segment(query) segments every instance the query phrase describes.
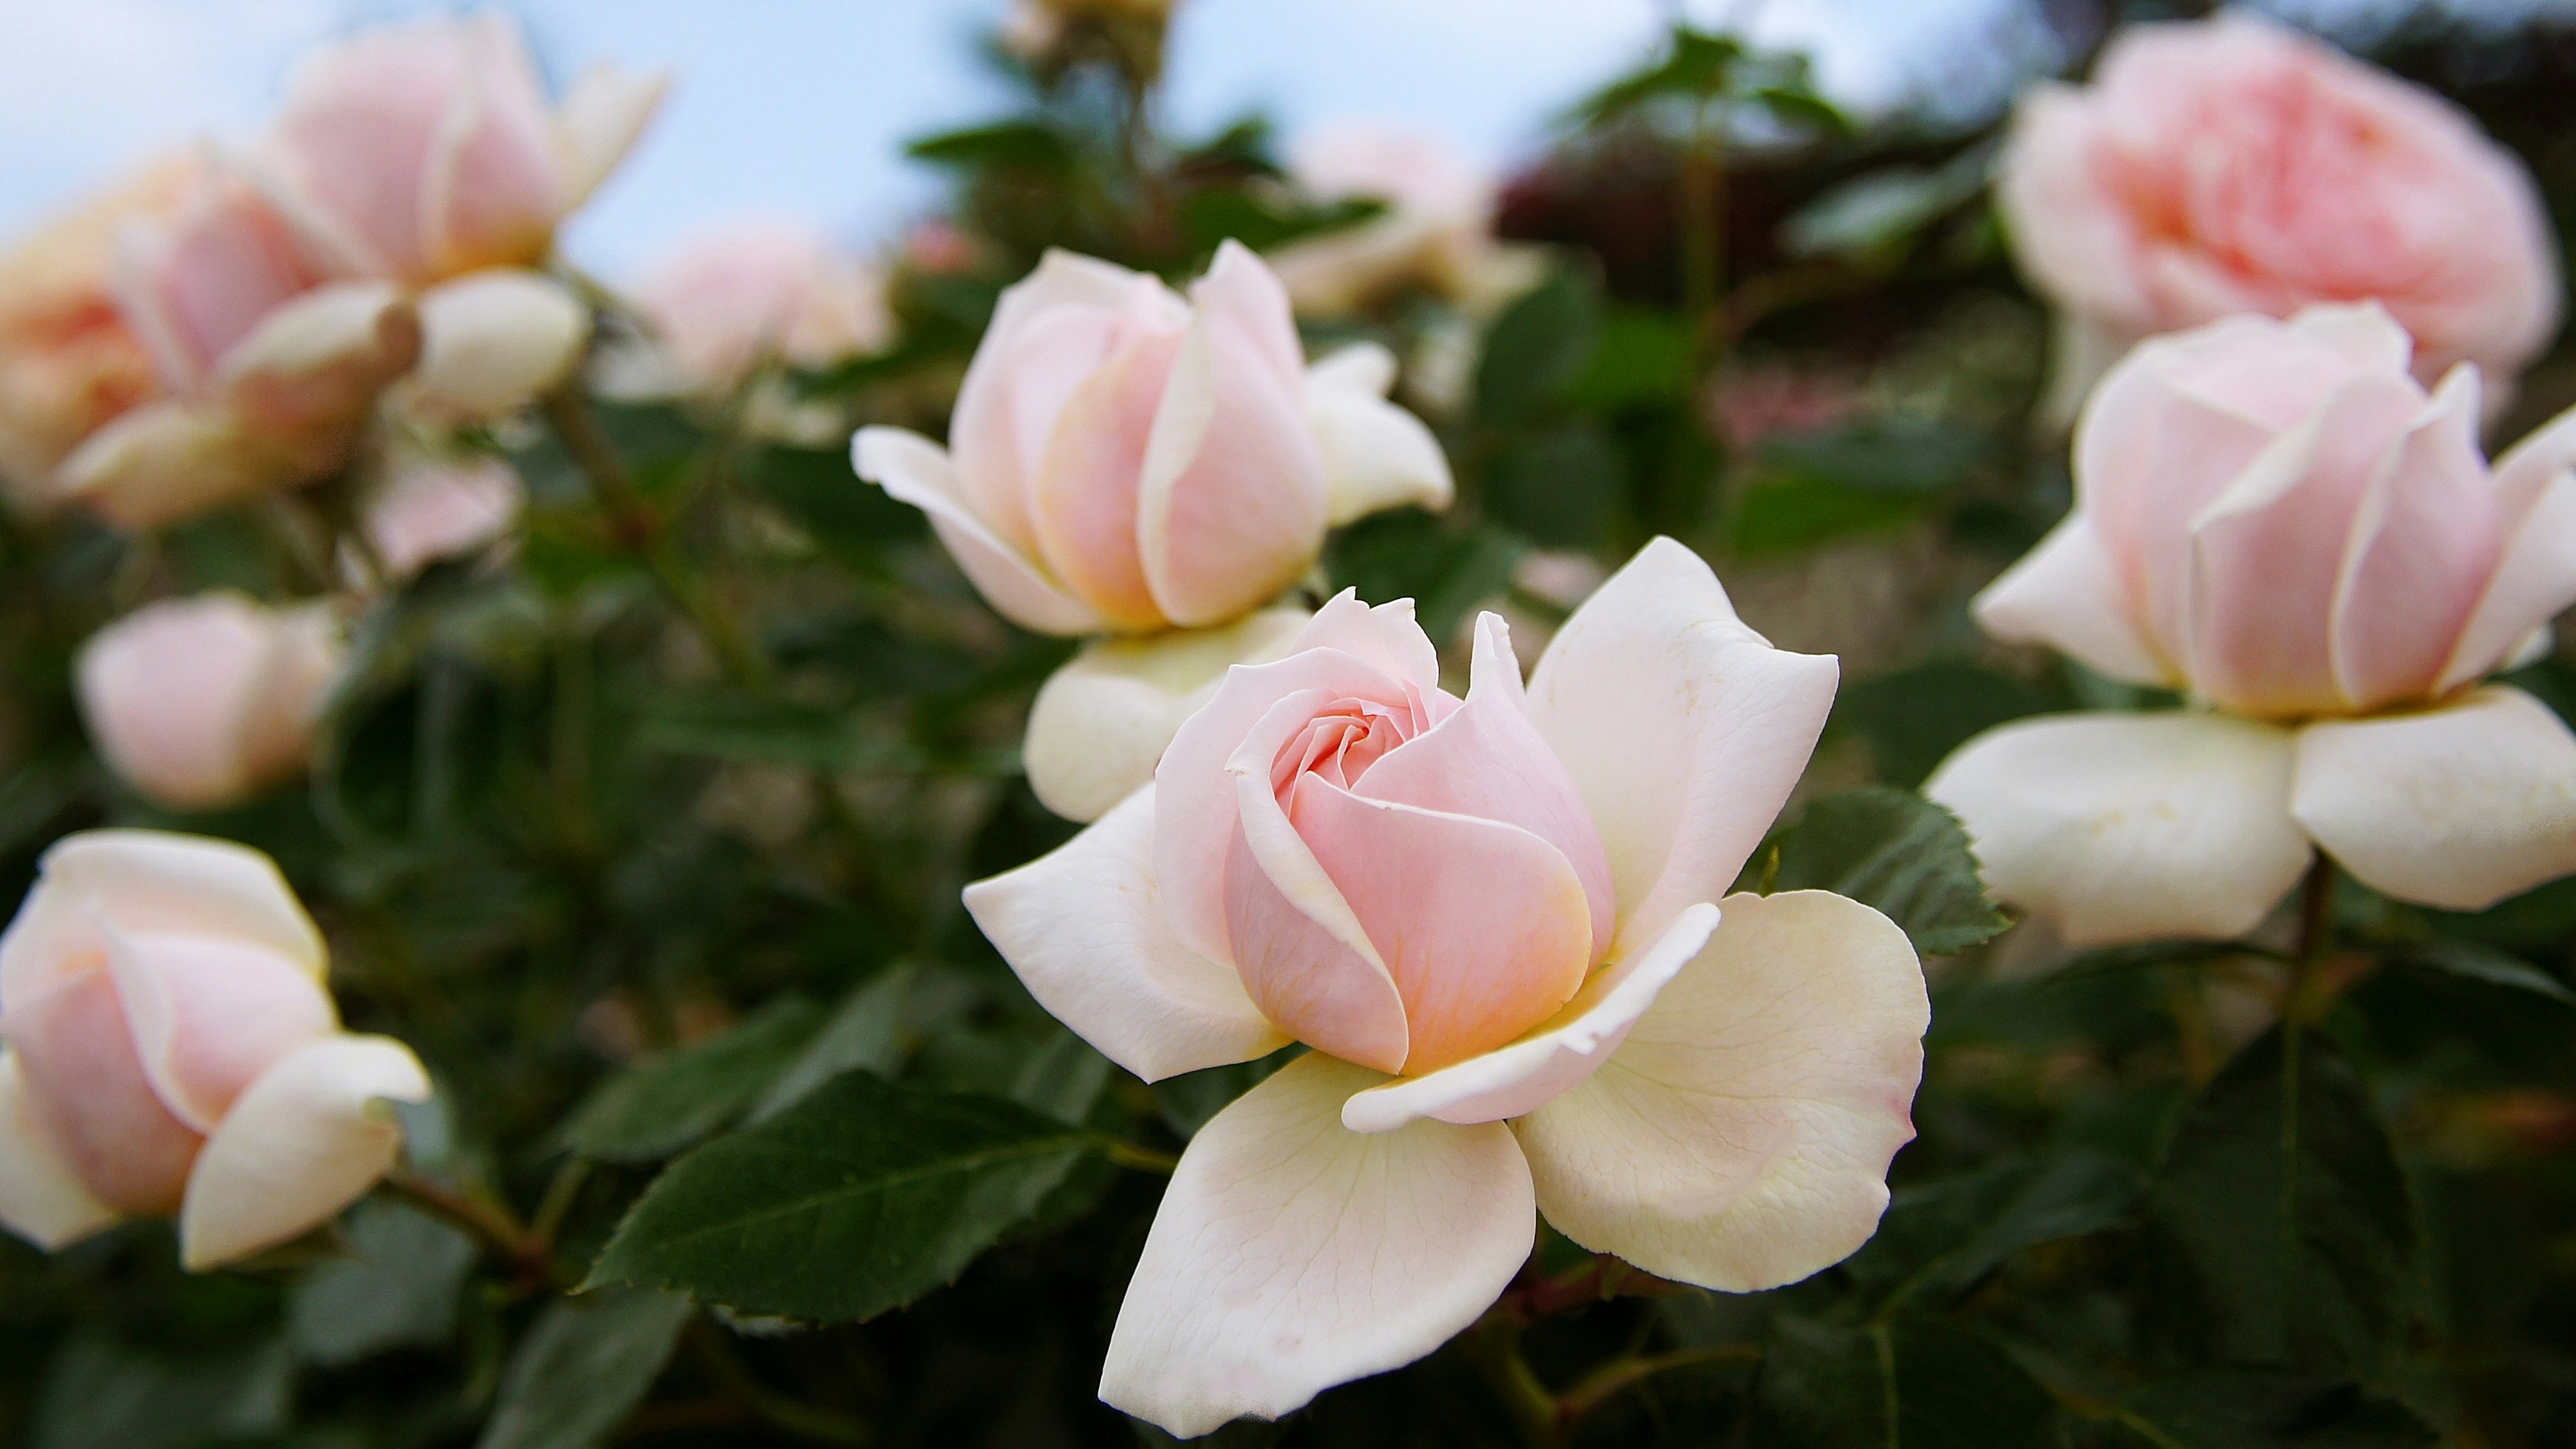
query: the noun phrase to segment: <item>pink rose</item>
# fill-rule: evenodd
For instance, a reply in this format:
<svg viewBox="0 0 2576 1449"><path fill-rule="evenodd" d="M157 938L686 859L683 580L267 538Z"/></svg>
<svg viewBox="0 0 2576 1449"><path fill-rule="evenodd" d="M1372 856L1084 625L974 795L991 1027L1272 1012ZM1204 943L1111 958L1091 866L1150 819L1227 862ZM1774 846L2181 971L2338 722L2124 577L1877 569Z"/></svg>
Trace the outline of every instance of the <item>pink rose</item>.
<svg viewBox="0 0 2576 1449"><path fill-rule="evenodd" d="M1500 619L1481 619L1467 697L1441 690L1432 646L1404 603L1369 609L1347 593L1325 605L1277 662L1235 668L1165 752L1154 779L1053 855L967 889L967 907L1038 1000L1094 1046L1145 1080L1259 1057L1294 1039L1314 1048L1212 1119L1194 1137L1164 1198L1114 1330L1100 1393L1109 1404L1190 1437L1245 1413L1275 1418L1326 1387L1417 1359L1477 1318L1527 1259L1539 1212L1573 1240L1667 1277L1735 1292L1778 1286L1844 1258L1875 1230L1889 1157L1907 1139L1929 1004L1905 936L1873 909L1816 891L1721 900L1803 770L1835 691L1834 661L1776 651L1739 621L1704 563L1661 539L1589 598L1552 642L1526 689Z"/></svg>
<svg viewBox="0 0 2576 1449"><path fill-rule="evenodd" d="M1385 203L1385 212L1353 226L1289 242L1269 257L1299 311L1316 316L1351 313L1407 284L1417 284L1476 309L1490 307L1535 283L1539 274L1534 250L1499 246L1491 231L1497 189L1491 175L1435 133L1389 126L1343 125L1304 136L1290 153L1288 174L1301 190L1323 201L1370 199Z"/></svg>
<svg viewBox="0 0 2576 1449"><path fill-rule="evenodd" d="M2186 690L2204 711L2073 716L2008 726L1966 745L1926 787L1967 821L1998 895L2057 917L2077 944L2168 935L2234 936L2252 928L2306 868L2314 842L2371 887L2406 900L2470 910L2576 869L2576 736L2528 695L2479 682L2539 639L2548 620L2576 598L2576 418L2560 420L2488 467L2479 447L2479 384L2474 366L2456 366L2429 396L2411 377L2408 336L2383 310L2370 305L2312 308L2288 323L2246 315L2142 344L2104 380L2086 408L2075 442L2076 508L2052 535L1977 599L1977 618L1997 638L2048 643L2106 676Z"/></svg>
<svg viewBox="0 0 2576 1449"><path fill-rule="evenodd" d="M995 608L1021 625L1047 633L1137 632L1225 623L1265 603L1302 576L1319 553L1327 524L1403 503L1445 505L1452 488L1444 457L1421 424L1383 401L1394 364L1380 349L1352 349L1307 369L1284 292L1256 255L1229 241L1186 299L1149 275L1057 251L1004 297L967 373L952 419L950 452L897 428L867 427L853 442L857 472L924 511L958 563Z"/></svg>
<svg viewBox="0 0 2576 1449"><path fill-rule="evenodd" d="M2106 50L2092 87L2044 84L2029 93L2015 117L1998 191L2024 272L2084 329L2072 350L2090 356L2093 374L2136 339L2249 311L2285 317L2312 303L2378 300L2418 341L2417 376L2429 383L2458 361L2476 361L2503 391L2556 332L2560 311L2557 253L2529 172L2451 102L2272 23L2233 14L2213 21L2131 27ZM2078 359L2073 399L2088 379Z"/></svg>
<svg viewBox="0 0 2576 1449"><path fill-rule="evenodd" d="M325 942L267 856L228 842L152 831L102 830L71 836L47 851L40 879L0 941L0 1213L0 1225L49 1250L128 1218L177 1215L185 1266L199 1270L246 1257L312 1230L366 1191L393 1163L401 1137L378 1099L427 1100L430 1083L413 1053L390 1038L344 1034L325 984Z"/></svg>
<svg viewBox="0 0 2576 1449"><path fill-rule="evenodd" d="M758 364L772 360L810 367L882 349L893 331L882 277L871 265L840 252L813 229L788 221L739 222L689 245L648 274L635 290L635 300L663 346L680 381L692 391L722 395L740 384Z"/></svg>
<svg viewBox="0 0 2576 1449"><path fill-rule="evenodd" d="M525 486L507 462L488 456L459 459L413 456L403 458L365 509L363 528L377 559L394 578L408 578L441 559L472 553L508 533L525 503Z"/></svg>
<svg viewBox="0 0 2576 1449"><path fill-rule="evenodd" d="M115 235L133 221L165 218L179 205L198 169L191 157L160 157L135 174L38 228L0 258L0 482L12 504L37 509L53 501L54 471L80 442L107 422L161 394L161 385L148 352L118 309L113 283Z"/></svg>
<svg viewBox="0 0 2576 1449"><path fill-rule="evenodd" d="M379 391L413 364L421 346L418 316L397 288L383 282L333 281L278 212L236 174L210 166L195 178L176 216L164 226L136 225L125 231L118 292L124 322L149 350L168 398L129 411L96 432L61 465L56 487L128 528L148 528L270 488L306 483L344 466L354 452Z"/></svg>
<svg viewBox="0 0 2576 1449"><path fill-rule="evenodd" d="M326 603L274 610L235 593L212 593L149 604L103 629L82 646L75 670L79 703L100 755L135 790L170 809L203 810L234 804L305 769L317 724L343 655L336 623Z"/></svg>

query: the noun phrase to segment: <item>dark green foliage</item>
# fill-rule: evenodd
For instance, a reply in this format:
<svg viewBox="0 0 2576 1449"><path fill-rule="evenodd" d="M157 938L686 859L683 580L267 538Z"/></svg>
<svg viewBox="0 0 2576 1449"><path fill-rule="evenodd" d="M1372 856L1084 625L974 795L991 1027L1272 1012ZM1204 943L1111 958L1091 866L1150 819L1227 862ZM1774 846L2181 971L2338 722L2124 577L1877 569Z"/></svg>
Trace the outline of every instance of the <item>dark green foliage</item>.
<svg viewBox="0 0 2576 1449"><path fill-rule="evenodd" d="M1987 940L2009 923L1985 896L1966 836L1950 813L1915 794L1875 788L1829 796L1810 805L1796 826L1769 842L1749 870L1762 870L1768 890L1827 889L1876 907L1906 930L1918 950L1928 955L1956 952Z"/></svg>

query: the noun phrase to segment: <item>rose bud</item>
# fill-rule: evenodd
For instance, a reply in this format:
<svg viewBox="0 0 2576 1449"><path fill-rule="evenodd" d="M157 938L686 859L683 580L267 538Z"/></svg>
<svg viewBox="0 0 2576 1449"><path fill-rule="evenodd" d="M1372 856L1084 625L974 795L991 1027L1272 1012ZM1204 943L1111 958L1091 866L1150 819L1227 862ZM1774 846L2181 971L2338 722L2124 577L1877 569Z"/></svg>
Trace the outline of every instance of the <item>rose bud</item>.
<svg viewBox="0 0 2576 1449"><path fill-rule="evenodd" d="M104 628L82 646L75 669L79 705L99 752L114 772L140 793L171 810L199 811L234 805L305 769L321 712L343 656L338 628L327 603L272 610L234 592L154 602Z"/></svg>
<svg viewBox="0 0 2576 1449"><path fill-rule="evenodd" d="M2478 373L2462 363L2428 395L2411 374L2408 335L2384 310L2368 305L2309 309L2288 323L2246 315L2142 344L2104 380L2087 405L2075 439L2076 507L2052 535L1977 598L1976 617L1997 638L2047 644L2111 678L2184 691L2191 706L2167 713L2082 713L2010 724L1968 742L1925 787L1968 825L1997 896L2056 919L2076 946L2169 937L2231 938L2255 927L2307 868L2317 847L2371 888L2406 901L2470 911L2576 869L2576 736L2531 695L2481 681L2546 642L2546 621L2576 599L2576 415L2563 417L2489 466L2480 450Z"/></svg>
<svg viewBox="0 0 2576 1449"><path fill-rule="evenodd" d="M437 561L474 552L510 532L525 502L525 486L508 463L491 455L462 458L405 455L365 506L363 529L377 560L394 580L409 578Z"/></svg>
<svg viewBox="0 0 2576 1449"><path fill-rule="evenodd" d="M1188 1437L1245 1414L1277 1418L1327 1387L1418 1359L1479 1318L1527 1261L1539 1213L1573 1241L1666 1278L1736 1293L1788 1284L1845 1258L1876 1230L1890 1157L1908 1138L1929 999L1906 935L1876 910L1828 892L1725 895L1803 770L1835 693L1835 661L1777 651L1739 621L1708 567L1681 545L1659 539L1588 599L1555 637L1526 688L1500 619L1480 620L1467 696L1449 695L1408 602L1369 609L1347 593L1325 605L1277 662L1234 669L1173 740L1153 780L1052 855L967 889L967 908L1038 1001L1097 1049L1145 1080L1258 1058L1293 1040L1313 1048L1213 1117L1192 1139L1163 1198L1111 1337L1100 1394L1111 1405Z"/></svg>
<svg viewBox="0 0 2576 1449"><path fill-rule="evenodd" d="M2417 378L2430 384L2461 360L2480 365L2498 401L2557 330L2561 297L2555 246L2530 172L2451 101L2271 22L2233 13L2211 21L2126 27L2105 51L2090 87L2042 82L2018 106L2001 168L1997 194L2023 273L2065 312L2056 409L2063 418L2102 371L2136 340L2246 311L2286 317L2313 303L2378 301L2417 339Z"/></svg>
<svg viewBox="0 0 2576 1449"><path fill-rule="evenodd" d="M635 302L654 330L675 379L686 391L719 397L732 391L765 362L814 367L882 349L893 333L883 277L869 264L839 252L818 232L795 222L753 220L730 225L687 246L647 274L635 289Z"/></svg>
<svg viewBox="0 0 2576 1449"><path fill-rule="evenodd" d="M1305 574L1320 551L1327 525L1400 504L1446 505L1453 485L1438 446L1419 422L1383 401L1394 367L1382 349L1354 348L1307 368L1283 290L1255 254L1229 241L1186 299L1151 276L1058 251L1004 296L968 370L953 416L949 451L898 428L867 427L853 441L857 472L928 514L943 543L994 609L1026 627L1051 634L1138 633L1224 624L1266 603Z"/></svg>
<svg viewBox="0 0 2576 1449"><path fill-rule="evenodd" d="M50 1250L132 1217L177 1216L183 1264L196 1271L248 1257L320 1226L369 1189L396 1160L401 1134L381 1100L426 1101L430 1084L414 1053L392 1038L345 1034L324 981L327 954L319 933L268 856L230 842L154 831L98 830L67 837L46 853L38 881L0 941L0 1226Z"/></svg>

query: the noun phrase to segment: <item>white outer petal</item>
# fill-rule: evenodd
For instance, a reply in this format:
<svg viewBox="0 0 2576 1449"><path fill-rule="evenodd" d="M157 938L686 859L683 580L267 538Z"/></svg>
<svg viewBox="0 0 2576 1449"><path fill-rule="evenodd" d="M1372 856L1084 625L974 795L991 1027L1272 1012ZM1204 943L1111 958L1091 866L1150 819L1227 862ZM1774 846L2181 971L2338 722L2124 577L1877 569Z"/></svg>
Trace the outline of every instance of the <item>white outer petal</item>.
<svg viewBox="0 0 2576 1449"><path fill-rule="evenodd" d="M119 1221L116 1210L98 1201L74 1174L36 1120L27 1096L15 1054L0 1046L0 1226L48 1252L99 1232Z"/></svg>
<svg viewBox="0 0 2576 1449"><path fill-rule="evenodd" d="M1847 1257L1872 1235L1889 1198L1884 1177L1893 1154L1914 1135L1909 1109L1920 1077L1929 1003L1919 963L1904 933L1874 909L1826 892L1801 891L1767 897L1729 896L1720 928L1594 1076L1515 1124L1547 1221L1583 1246L1617 1255L1660 1276L1730 1292L1758 1291L1801 1279Z"/></svg>
<svg viewBox="0 0 2576 1449"><path fill-rule="evenodd" d="M334 1035L312 1041L278 1062L246 1089L209 1136L189 1175L179 1225L183 1265L193 1272L221 1265L290 1240L328 1220L363 1194L392 1167L401 1147L401 1130L378 1100L427 1101L431 1091L426 1072L407 1046L382 1036Z"/></svg>
<svg viewBox="0 0 2576 1449"><path fill-rule="evenodd" d="M2138 684L2174 684L2172 671L2159 660L2122 601L2116 569L2089 518L2080 509L2061 522L2042 542L1976 596L1973 614L1988 634L2010 642L2043 642L2108 677Z"/></svg>
<svg viewBox="0 0 2576 1449"><path fill-rule="evenodd" d="M667 72L635 74L601 63L581 75L559 101L554 118L556 159L561 175L565 209L569 211L585 201L625 157L659 106L670 81Z"/></svg>
<svg viewBox="0 0 2576 1449"><path fill-rule="evenodd" d="M560 283L538 272L490 267L429 288L417 301L422 331L421 356L412 378L416 400L425 411L449 419L485 419L502 415L528 403L563 379L578 360L590 332L589 310Z"/></svg>
<svg viewBox="0 0 2576 1449"><path fill-rule="evenodd" d="M1100 1391L1103 1401L1185 1438L1204 1434L1241 1415L1278 1418L1330 1387L1423 1358L1476 1319L1505 1289L1533 1246L1536 1219L1529 1169L1508 1128L1420 1122L1387 1134L1353 1134L1338 1123L1339 1103L1376 1074L1320 1054L1309 1054L1284 1068L1212 1118L1192 1140L1163 1199L1109 1343Z"/></svg>
<svg viewBox="0 0 2576 1449"><path fill-rule="evenodd" d="M1592 594L1556 634L1533 671L1527 692L1528 715L1575 780L1606 848L1621 912L1617 950L1658 938L1683 909L1722 895L1768 830L1805 767L1831 705L1839 668L1834 658L1781 652L1741 621L1709 567L1682 544L1659 537Z"/></svg>
<svg viewBox="0 0 2576 1449"><path fill-rule="evenodd" d="M1146 1081L1263 1056L1287 1041L1252 1004L1233 968L1190 951L1175 934L1153 868L1154 790L1149 787L1136 792L1067 844L1027 865L968 886L963 897L969 912L1039 1003L1101 1053Z"/></svg>
<svg viewBox="0 0 2576 1449"><path fill-rule="evenodd" d="M1036 562L1017 551L974 514L958 490L950 454L925 438L901 428L873 426L860 429L853 439L853 466L859 477L883 487L889 496L922 511L957 564L994 610L1026 628L1054 635L1078 635L1102 631L1107 626L1097 613L1050 578Z"/></svg>
<svg viewBox="0 0 2576 1449"><path fill-rule="evenodd" d="M1719 924L1719 907L1701 902L1678 914L1663 936L1633 955L1606 963L1554 1017L1510 1044L1424 1076L1396 1079L1353 1095L1343 1106L1343 1125L1357 1132L1385 1132L1425 1117L1458 1124L1498 1121L1530 1113L1586 1079L1614 1054L1636 1021L1652 1007L1662 989L1691 962Z"/></svg>
<svg viewBox="0 0 2576 1449"><path fill-rule="evenodd" d="M2504 550L2495 572L2465 625L2435 689L2447 692L2492 670L2518 668L2515 646L2576 598L2576 411L2570 411L2529 436L2499 459L2494 469L2495 485L2507 528Z"/></svg>
<svg viewBox="0 0 2576 1449"><path fill-rule="evenodd" d="M1375 343L1349 346L1311 365L1306 374L1306 405L1323 453L1328 493L1328 524L1337 527L1377 511L1407 506L1444 510L1454 498L1454 481L1445 455L1429 429L1411 413L1385 399L1397 371L1393 356Z"/></svg>
<svg viewBox="0 0 2576 1449"><path fill-rule="evenodd" d="M1031 788L1048 809L1071 820L1092 821L1151 780L1155 766L1180 724L1213 696L1230 665L1267 663L1283 656L1309 616L1302 608L1268 608L1218 629L1173 632L1141 639L1096 639L1048 679L1032 704L1023 745L1023 760Z"/></svg>
<svg viewBox="0 0 2576 1449"><path fill-rule="evenodd" d="M132 531L151 529L281 483L292 472L249 434L240 415L227 406L165 399L139 407L100 427L58 465L50 484L55 497L88 506L117 526Z"/></svg>
<svg viewBox="0 0 2576 1449"><path fill-rule="evenodd" d="M1944 762L1925 785L1925 795L1958 814L1972 839L1989 888L1997 898L2053 918L2071 946L2086 947L2166 938L2229 939L2253 929L2294 884L2310 859L2309 841L2290 817L2291 734L2280 727L2213 713L2064 714L2008 724L1972 739Z"/></svg>
<svg viewBox="0 0 2576 1449"><path fill-rule="evenodd" d="M95 922L105 919L122 931L204 935L233 939L278 952L320 981L325 971L325 942L271 858L257 850L227 841L172 832L108 828L78 833L57 842L42 858L38 884L0 939L0 1002L41 992L69 971L89 969L104 948Z"/></svg>
<svg viewBox="0 0 2576 1449"><path fill-rule="evenodd" d="M2364 884L2400 899L2453 910L2476 910L2576 870L2576 737L2550 709L2515 688L2488 685L2451 704L2417 713L2313 723L2298 733L2290 812L2322 847Z"/></svg>

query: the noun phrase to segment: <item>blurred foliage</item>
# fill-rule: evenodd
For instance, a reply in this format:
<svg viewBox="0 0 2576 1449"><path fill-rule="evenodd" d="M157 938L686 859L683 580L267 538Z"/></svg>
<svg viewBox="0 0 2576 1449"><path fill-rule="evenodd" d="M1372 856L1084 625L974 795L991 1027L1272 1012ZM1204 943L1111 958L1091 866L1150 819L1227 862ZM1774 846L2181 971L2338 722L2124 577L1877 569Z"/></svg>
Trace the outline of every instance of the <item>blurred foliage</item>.
<svg viewBox="0 0 2576 1449"><path fill-rule="evenodd" d="M34 1449L662 1445L1163 1443L1093 1399L1107 1329L1173 1153L1272 1062L1138 1084L1048 1020L963 915L958 888L1067 839L1019 778L1016 743L1030 695L1071 646L1018 633L983 608L912 512L857 481L842 449L764 442L735 408L563 400L550 416L479 440L515 463L534 501L511 549L436 569L368 603L311 784L214 817L172 818L125 794L91 758L68 693L70 651L140 598L226 584L275 597L319 590L291 505L221 514L142 545L83 522L0 519L0 868L22 886L51 839L105 821L175 825L274 853L325 926L348 1021L413 1042L439 1079L439 1106L412 1119L408 1202L370 1201L333 1232L238 1274L180 1275L166 1227L128 1227L52 1258L0 1243L0 1426ZM2067 506L2063 448L2033 424L2044 319L2011 278L1981 192L1993 134L1851 120L1817 97L1801 63L1686 30L1586 103L1502 200L1503 231L1554 247L1545 280L1487 316L1411 291L1313 333L1388 343L1458 468L1458 506L1372 518L1335 537L1319 584L1414 599L1444 642L1489 606L1541 636L1595 578L1657 533L1691 543L1782 646L1842 654L1846 683L1810 782L1741 888L1835 888L1886 908L1932 958L1927 1074L1880 1234L1850 1261L1770 1294L1711 1295L1620 1272L1553 1235L1483 1331L1408 1370L1336 1389L1285 1424L1223 1430L1220 1445L2062 1446L2066 1449L2527 1449L2576 1439L2576 882L2466 916L2404 908L2342 881L2323 970L2336 992L2312 1030L2280 1027L2281 945L2065 953L1999 925L1954 822L1908 792L1962 739L2004 719L2137 698L2052 660L1980 644L1964 600ZM995 296L1052 245L1185 277L1227 236L1264 246L1366 222L1378 207L1299 196L1257 121L1178 141L1152 125L1159 28L1114 18L1016 60L1025 108L913 147L953 179L955 254L898 269L896 345L792 380L806 399L935 432ZM2576 217L2576 31L2469 40L2428 23L2390 33L2392 62L2454 94L2534 163L2561 218ZM1507 1339L1554 1402L1532 1428L1485 1381ZM2576 401L2576 356L2563 352L2527 380L2525 417ZM2114 10L2051 6L2074 64ZM2576 667L2547 660L2523 681L2563 711L2576 707Z"/></svg>

